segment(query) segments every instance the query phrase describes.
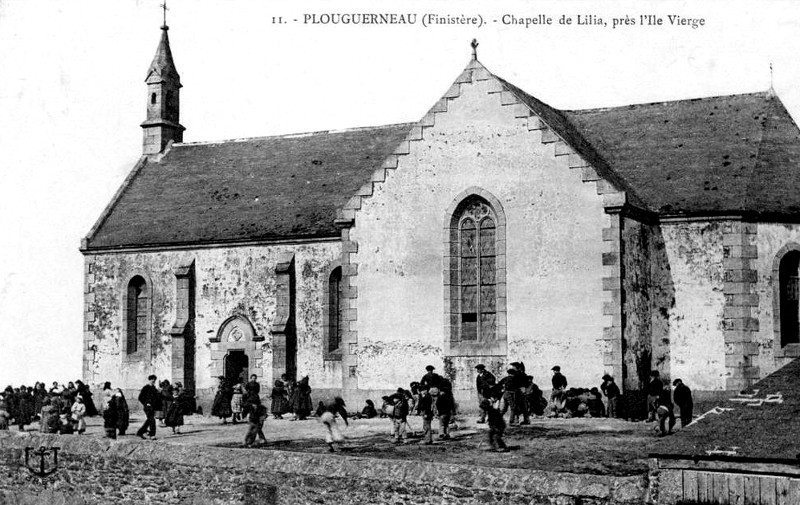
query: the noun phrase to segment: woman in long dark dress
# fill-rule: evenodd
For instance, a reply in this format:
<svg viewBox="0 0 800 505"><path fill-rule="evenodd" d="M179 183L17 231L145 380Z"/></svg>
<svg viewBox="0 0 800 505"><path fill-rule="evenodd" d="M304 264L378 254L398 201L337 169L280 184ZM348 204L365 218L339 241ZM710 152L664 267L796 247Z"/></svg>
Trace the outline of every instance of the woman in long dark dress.
<svg viewBox="0 0 800 505"><path fill-rule="evenodd" d="M43 383L37 381L34 387L33 393L34 401L34 419L38 416L40 416L43 405L43 401L47 396L47 392L45 388Z"/></svg>
<svg viewBox="0 0 800 505"><path fill-rule="evenodd" d="M129 407L121 389L117 388L109 403L112 403L116 415L115 426L119 433L119 436L124 436L129 425L130 420Z"/></svg>
<svg viewBox="0 0 800 505"><path fill-rule="evenodd" d="M183 413L184 409L183 405L186 400L184 391L180 382L176 382L173 393L174 398L165 411L165 422L166 426L172 428L173 433L179 434L181 433L180 428L184 423L184 417Z"/></svg>
<svg viewBox="0 0 800 505"><path fill-rule="evenodd" d="M17 402L17 397L16 393L13 388L9 384L4 391L4 400L6 404L6 409L9 414L9 419L15 419L17 414L18 407Z"/></svg>
<svg viewBox="0 0 800 505"><path fill-rule="evenodd" d="M289 410L289 403L285 384L279 379L274 381L274 386L271 393L271 413L275 419L283 419L282 415Z"/></svg>
<svg viewBox="0 0 800 505"><path fill-rule="evenodd" d="M311 390L308 376L304 376L297 384L296 388L295 403L293 404L293 408L296 420L305 420L310 415L313 408L313 404L311 398Z"/></svg>
<svg viewBox="0 0 800 505"><path fill-rule="evenodd" d="M227 424L227 418L232 416L231 401L233 392L231 387L223 376L220 375L218 388L212 405L211 415L221 418L223 420L222 424Z"/></svg>
<svg viewBox="0 0 800 505"><path fill-rule="evenodd" d="M34 404L34 399L28 388L23 385L20 389L16 396L17 400L17 416L15 419L15 424L19 426L19 431L24 431L24 426L32 423L33 416Z"/></svg>
<svg viewBox="0 0 800 505"><path fill-rule="evenodd" d="M160 389L159 393L161 400L162 408L156 411L155 416L158 419L161 426L165 426L165 422L166 412L173 402L174 401L173 390L172 386L168 380L165 380L160 383Z"/></svg>
<svg viewBox="0 0 800 505"><path fill-rule="evenodd" d="M115 398L111 397L108 402L104 406L102 416L104 420L104 430L107 438L116 439L117 437L117 430L119 419L116 405Z"/></svg>
<svg viewBox="0 0 800 505"><path fill-rule="evenodd" d="M77 395L81 397L86 408L86 417L93 417L98 415L98 411L92 399L93 395L90 390L89 386L79 380L75 382L77 389Z"/></svg>

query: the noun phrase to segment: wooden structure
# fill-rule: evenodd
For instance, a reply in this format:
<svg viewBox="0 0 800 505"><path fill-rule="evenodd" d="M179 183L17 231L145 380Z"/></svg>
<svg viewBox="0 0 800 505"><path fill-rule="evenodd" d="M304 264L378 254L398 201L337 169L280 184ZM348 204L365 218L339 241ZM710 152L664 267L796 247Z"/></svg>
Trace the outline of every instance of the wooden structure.
<svg viewBox="0 0 800 505"><path fill-rule="evenodd" d="M652 473L655 481L652 487L654 502L661 505L725 504L736 505L800 505L800 444L797 439L800 429L800 359L794 361L727 401L724 405L707 412L683 430L657 444L650 455Z"/></svg>

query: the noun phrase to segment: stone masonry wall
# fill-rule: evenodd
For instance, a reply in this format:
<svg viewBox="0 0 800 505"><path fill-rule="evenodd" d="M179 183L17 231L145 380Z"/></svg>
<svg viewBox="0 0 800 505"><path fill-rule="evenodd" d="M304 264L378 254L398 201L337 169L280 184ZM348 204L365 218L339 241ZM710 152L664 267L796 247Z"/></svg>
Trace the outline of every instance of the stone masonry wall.
<svg viewBox="0 0 800 505"><path fill-rule="evenodd" d="M233 315L245 316L252 324L256 335L264 340L245 343L250 369L259 376L265 387L270 388L272 381L272 355L270 326L275 318L276 302L276 282L275 267L278 262L294 254L296 270L297 369L300 376L310 374L312 388L341 388L341 372L338 363L322 360L322 293L326 286L330 265L340 260L340 243L336 242L313 244L218 248L180 251L115 253L86 256L84 367L84 379L91 384L101 384L109 379L115 387L138 391L150 373L172 379L171 330L176 321L176 270L194 262L196 285L195 366L198 395L208 397L216 385L217 365L222 356L214 355L211 340L216 338L221 325ZM147 280L151 295L149 324L150 344L137 360L128 359L124 353L123 314L128 282L135 275L141 275Z"/></svg>
<svg viewBox="0 0 800 505"><path fill-rule="evenodd" d="M661 338L668 339L668 360L654 356L654 368L660 371L665 384L670 383L673 378L680 378L695 391L718 391L726 389L726 379L725 336L723 322L723 312L726 302L723 290L723 221L687 222L662 223L661 228L664 244L664 251L669 267L669 278L664 278L666 272L661 272L661 286L674 291L674 303L658 308L667 312L667 334Z"/></svg>
<svg viewBox="0 0 800 505"><path fill-rule="evenodd" d="M347 231L351 247L346 247L351 271L353 350L357 357L357 373L359 389L387 389L406 385L422 376L426 363L451 376L462 398L469 398L474 388L474 363L485 360L496 372L510 361L523 360L540 385L547 389L552 365L560 364L573 385L593 385L613 361L621 367L621 350L615 358L605 328L614 328L613 291L604 292L605 260L613 267L618 258L604 241L604 229L611 228L611 218L605 211L604 185L586 164L573 164L574 153L491 77L483 77L485 69L478 67L465 73L422 123L424 133L416 131L391 164L366 191L351 214L355 225ZM447 352L450 320L445 320L445 304L450 302L450 292L444 289L445 243L443 232L447 210L474 187L498 200L506 219L505 266L506 294L498 299L507 309L507 351L503 355L458 357L458 352Z"/></svg>
<svg viewBox="0 0 800 505"><path fill-rule="evenodd" d="M625 323L624 334L624 357L625 371L622 377L615 377L617 382L624 385L626 390L641 390L647 382L647 377L652 365L653 347L653 302L654 296L651 275L651 257L650 253L653 227L627 217L623 222L622 233L624 278L623 282Z"/></svg>
<svg viewBox="0 0 800 505"><path fill-rule="evenodd" d="M800 251L800 224L758 223L757 234L749 234L748 237L752 243L750 251L754 257L750 259L749 267L755 271L757 278L752 288L752 315L758 322L758 327L752 339L752 352L751 363L758 368L759 378L763 378L800 355L800 348L789 346L782 348L779 336L780 328L779 309L778 270L780 258L788 251Z"/></svg>
<svg viewBox="0 0 800 505"><path fill-rule="evenodd" d="M63 437L43 435L20 436L0 433L0 503L61 503L73 505L109 503L240 504L296 504L319 503L353 504L374 503L414 503L513 504L592 505L641 504L647 492L647 476L618 477L480 467L472 465L439 464L414 461L393 461L335 455L187 446L129 441L112 441L87 437ZM60 470L47 478L34 477L23 465L25 446L60 446Z"/></svg>

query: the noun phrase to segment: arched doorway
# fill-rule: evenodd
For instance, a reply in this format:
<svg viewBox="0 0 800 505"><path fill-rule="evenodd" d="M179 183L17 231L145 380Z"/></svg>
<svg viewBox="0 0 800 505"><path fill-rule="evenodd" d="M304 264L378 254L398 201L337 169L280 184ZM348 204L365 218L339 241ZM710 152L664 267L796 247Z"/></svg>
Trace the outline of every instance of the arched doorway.
<svg viewBox="0 0 800 505"><path fill-rule="evenodd" d="M247 380L252 373L261 378L264 373L262 360L264 351L255 343L264 340L256 334L253 326L247 318L241 315L237 315L229 318L221 324L220 328L215 338L211 339L211 360L210 377L213 383L217 376L224 376L232 385L242 376Z"/></svg>
<svg viewBox="0 0 800 505"><path fill-rule="evenodd" d="M224 376L229 384L235 384L241 379L245 382L247 382L249 374L249 358L246 352L242 348L237 350L229 350L224 359L223 368L224 372Z"/></svg>

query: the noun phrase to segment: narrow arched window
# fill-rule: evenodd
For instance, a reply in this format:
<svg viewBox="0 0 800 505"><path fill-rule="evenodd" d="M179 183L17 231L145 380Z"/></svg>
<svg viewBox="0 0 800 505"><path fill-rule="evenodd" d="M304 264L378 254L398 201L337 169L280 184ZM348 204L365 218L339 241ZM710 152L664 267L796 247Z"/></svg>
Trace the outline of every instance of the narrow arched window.
<svg viewBox="0 0 800 505"><path fill-rule="evenodd" d="M136 353L139 348L139 344L145 342L147 331L147 316L148 298L146 281L140 276L134 276L128 284L126 310L127 314L126 354L131 354Z"/></svg>
<svg viewBox="0 0 800 505"><path fill-rule="evenodd" d="M341 267L335 267L329 276L328 288L328 353L337 352L341 346L342 338L342 271Z"/></svg>
<svg viewBox="0 0 800 505"><path fill-rule="evenodd" d="M444 232L445 252L444 262L445 354L452 356L488 356L505 355L507 351L506 248L506 220L501 202L489 192L481 188L471 187L455 198L446 212Z"/></svg>
<svg viewBox="0 0 800 505"><path fill-rule="evenodd" d="M780 333L781 347L791 344L800 343L800 319L799 315L800 297L800 250L787 252L781 259L779 269L780 313Z"/></svg>
<svg viewBox="0 0 800 505"><path fill-rule="evenodd" d="M157 94L156 93L152 93L151 96L151 103L152 105L156 104L157 96Z"/></svg>
<svg viewBox="0 0 800 505"><path fill-rule="evenodd" d="M484 200L474 199L464 207L459 218L459 255L458 280L460 289L459 298L459 335L461 341L490 340L495 339L496 331L497 282L496 275L496 238L494 212Z"/></svg>

